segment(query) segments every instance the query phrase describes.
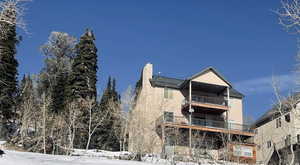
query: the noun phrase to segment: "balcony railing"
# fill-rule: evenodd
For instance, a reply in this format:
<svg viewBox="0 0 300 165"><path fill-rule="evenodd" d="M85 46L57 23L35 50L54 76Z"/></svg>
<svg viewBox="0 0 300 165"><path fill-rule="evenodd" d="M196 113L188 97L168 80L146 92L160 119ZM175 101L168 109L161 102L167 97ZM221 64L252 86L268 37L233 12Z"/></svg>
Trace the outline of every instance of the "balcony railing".
<svg viewBox="0 0 300 165"><path fill-rule="evenodd" d="M228 123L224 121L221 121L204 119L194 118L193 116L192 120L191 124L190 124L188 119L184 117L180 116L175 116L169 115L171 116L166 115L164 116L160 116L162 117L158 118L157 122L164 123L169 123L173 124L184 125L199 126L209 128L214 128L228 130L240 131L250 133L254 133L254 129L250 129L252 128L248 125L239 124L233 123Z"/></svg>
<svg viewBox="0 0 300 165"><path fill-rule="evenodd" d="M193 102L195 103L199 103L210 104L217 105L228 106L227 101L224 97L220 97L216 96L217 97L210 96L206 96L192 95L192 104ZM184 101L184 105L185 104L189 103L189 99L185 99Z"/></svg>

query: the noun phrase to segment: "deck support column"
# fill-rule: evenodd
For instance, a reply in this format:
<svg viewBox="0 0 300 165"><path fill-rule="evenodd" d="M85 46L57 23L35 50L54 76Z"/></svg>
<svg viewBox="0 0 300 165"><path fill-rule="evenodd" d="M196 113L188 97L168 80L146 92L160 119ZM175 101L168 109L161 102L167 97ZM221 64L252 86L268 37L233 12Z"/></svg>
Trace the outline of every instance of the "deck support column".
<svg viewBox="0 0 300 165"><path fill-rule="evenodd" d="M189 113L190 111L189 116L189 123L191 127L192 124L192 111L191 113L192 105L192 80L190 80L189 83ZM190 152L190 156L192 156L192 150L191 152L192 146L192 130L190 126L189 131L189 144Z"/></svg>
<svg viewBox="0 0 300 165"><path fill-rule="evenodd" d="M162 145L161 143L162 148L162 152L164 156L166 155L165 146L165 137L166 139L165 130L165 117L163 114L163 122L161 126L161 141Z"/></svg>
<svg viewBox="0 0 300 165"><path fill-rule="evenodd" d="M228 142L232 141L231 140L230 133L230 128L229 117L230 103L230 89L229 88L231 87L227 87L227 102L228 110L226 112L226 120L228 132Z"/></svg>

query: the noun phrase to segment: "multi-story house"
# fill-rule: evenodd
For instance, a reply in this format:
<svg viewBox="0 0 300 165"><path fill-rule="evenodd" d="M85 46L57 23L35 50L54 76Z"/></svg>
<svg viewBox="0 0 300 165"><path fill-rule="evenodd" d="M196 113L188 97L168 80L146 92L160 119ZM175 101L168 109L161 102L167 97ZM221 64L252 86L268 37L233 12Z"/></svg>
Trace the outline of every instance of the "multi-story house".
<svg viewBox="0 0 300 165"><path fill-rule="evenodd" d="M256 148L253 142L254 130L248 126L243 124L243 95L233 88L232 84L228 81L212 67L207 68L196 74L186 79L180 79L165 77L158 75L153 75L153 65L148 62L143 69L141 78L138 84L140 90L136 98L136 104L132 112L131 127L129 134L129 151L136 152L140 151L152 153L161 153L164 155L172 154L181 155L186 155L186 157L201 156L205 156L215 159L226 159L231 161L248 162L252 163L256 161Z"/></svg>
<svg viewBox="0 0 300 165"><path fill-rule="evenodd" d="M291 160L293 164L300 164L300 128L300 114L299 93L298 93L286 99L282 100L258 119L253 125L256 130L254 140L257 145L257 161L266 164L291 164Z"/></svg>

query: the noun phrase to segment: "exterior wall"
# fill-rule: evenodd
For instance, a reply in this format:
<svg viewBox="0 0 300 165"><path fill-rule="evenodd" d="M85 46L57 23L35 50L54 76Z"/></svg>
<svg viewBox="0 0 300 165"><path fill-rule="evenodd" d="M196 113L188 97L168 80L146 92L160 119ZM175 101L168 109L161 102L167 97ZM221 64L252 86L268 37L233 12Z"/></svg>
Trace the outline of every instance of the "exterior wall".
<svg viewBox="0 0 300 165"><path fill-rule="evenodd" d="M130 124L129 143L129 151L135 152L137 143L137 141L147 148L145 152L161 153L162 147L161 139L158 132L156 132L156 122L159 117L162 116L164 111L173 112L175 116L183 116L181 109L183 101L185 98L187 91L183 91L172 89L173 97L169 99L164 98L164 88L160 87L155 87L151 86L150 79L152 78L153 68L152 64L146 64L143 69L142 76L142 88L137 99L135 107L133 111L133 119ZM242 123L242 100L233 98L232 97L231 106L232 113L229 113L229 118L235 123ZM209 72L195 79L196 80L219 85L228 85L219 79L213 72ZM193 91L193 94L198 94L198 92ZM185 120L188 122L188 119Z"/></svg>
<svg viewBox="0 0 300 165"><path fill-rule="evenodd" d="M257 161L263 161L261 162L267 161L269 161L265 159L269 159L271 155L270 155L273 150L273 144L275 144L277 149L281 149L286 146L285 145L285 138L289 135L291 135L292 141L294 141L295 143L296 137L300 132L299 125L300 127L299 110L300 106L298 103L296 110L297 111L292 111L287 114L290 114L290 122L285 121L285 116L286 114L282 116L280 116L281 120L281 127L277 128L276 127L276 121L279 117L274 119L271 121L257 128L256 129L257 133L254 138L254 141L257 145ZM268 141L271 141L272 145L272 146L268 148Z"/></svg>
<svg viewBox="0 0 300 165"><path fill-rule="evenodd" d="M229 87L228 86L228 84L221 79L214 73L211 71L208 72L193 79L193 81L203 82L205 83L218 85L225 86Z"/></svg>
<svg viewBox="0 0 300 165"><path fill-rule="evenodd" d="M130 120L129 133L129 143L128 150L132 152L154 152L161 144L158 136L155 131L155 121L158 116L158 112L153 112L152 110L159 111L156 109L152 109L152 95L153 91L149 80L152 78L152 74L153 72L152 68L152 64L148 64L143 68L142 75L142 86L139 94L136 101L136 105L132 111L132 119ZM160 151L155 151L158 152Z"/></svg>
<svg viewBox="0 0 300 165"><path fill-rule="evenodd" d="M230 106L228 114L228 118L230 123L243 124L243 106L242 99L234 98L230 98Z"/></svg>

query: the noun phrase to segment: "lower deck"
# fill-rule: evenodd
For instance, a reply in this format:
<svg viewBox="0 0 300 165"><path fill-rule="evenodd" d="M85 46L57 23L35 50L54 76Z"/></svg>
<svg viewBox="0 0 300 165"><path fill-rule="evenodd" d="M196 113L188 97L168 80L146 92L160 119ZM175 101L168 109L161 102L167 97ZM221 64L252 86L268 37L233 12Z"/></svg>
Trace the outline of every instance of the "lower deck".
<svg viewBox="0 0 300 165"><path fill-rule="evenodd" d="M206 155L211 157L216 160L225 160L237 162L250 163L256 163L256 145L250 140L253 140L254 133L255 132L248 127L243 125L231 125L224 122L218 121L204 120L198 119L194 119L193 118L191 122L187 122L183 117L174 117L170 118L166 118L164 117L157 120L156 127L156 131L161 138L163 147L163 153L168 155L172 154L177 155L187 155L193 157L198 156L202 156Z"/></svg>

